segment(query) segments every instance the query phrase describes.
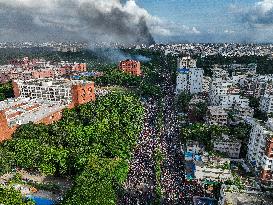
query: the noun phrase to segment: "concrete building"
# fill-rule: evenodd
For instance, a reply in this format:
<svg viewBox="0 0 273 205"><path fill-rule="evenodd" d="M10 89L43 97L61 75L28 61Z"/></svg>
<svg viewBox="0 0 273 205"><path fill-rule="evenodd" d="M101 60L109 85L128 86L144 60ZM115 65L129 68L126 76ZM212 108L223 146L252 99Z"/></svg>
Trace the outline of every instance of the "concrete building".
<svg viewBox="0 0 273 205"><path fill-rule="evenodd" d="M141 65L139 61L137 61L126 59L128 60L120 61L119 65L119 69L127 73L129 73L133 75L140 76L141 74Z"/></svg>
<svg viewBox="0 0 273 205"><path fill-rule="evenodd" d="M209 97L210 104L216 106L222 106L226 108L230 108L233 104L238 104L242 106L243 107L247 107L249 102L249 100L240 96L240 89L233 84L233 83L229 81L223 80L221 78L217 78L212 81L210 88Z"/></svg>
<svg viewBox="0 0 273 205"><path fill-rule="evenodd" d="M218 124L223 125L227 124L228 120L228 114L225 109L224 109L220 106L208 106L208 109L206 117L206 122L211 125L216 124L216 125Z"/></svg>
<svg viewBox="0 0 273 205"><path fill-rule="evenodd" d="M219 65L215 64L212 69L212 78L214 79L219 78L224 79L228 78L228 73L227 71L220 68L219 69Z"/></svg>
<svg viewBox="0 0 273 205"><path fill-rule="evenodd" d="M257 76L247 77L244 79L240 79L240 87L242 88L242 92L246 95L251 96L258 98L259 98L265 94L266 92L271 93L273 93L273 86L272 84L273 80L273 76L271 75L255 75Z"/></svg>
<svg viewBox="0 0 273 205"><path fill-rule="evenodd" d="M247 159L250 163L255 169L257 173L259 173L261 181L263 184L272 186L273 178L273 131L272 133L273 127L273 119L269 119L266 124L264 124L254 119L248 119L248 122L252 127L249 140L248 146Z"/></svg>
<svg viewBox="0 0 273 205"><path fill-rule="evenodd" d="M225 109L226 111L231 110L238 116L253 116L254 111L253 109L249 107L249 99L241 96L240 94L240 90L236 85L235 87L234 83L228 80L224 80L220 78L215 78L212 82L210 87L209 98L209 104L213 106L218 106L218 109L221 110Z"/></svg>
<svg viewBox="0 0 273 205"><path fill-rule="evenodd" d="M269 205L273 204L273 202L272 197L261 191L257 190L250 191L246 190L242 190L237 187L238 186L232 185L227 185L223 184L221 188L220 193L219 205Z"/></svg>
<svg viewBox="0 0 273 205"><path fill-rule="evenodd" d="M206 147L202 144L201 144L197 141L187 141L186 146L186 152L189 152L195 154L199 154L204 152L205 148Z"/></svg>
<svg viewBox="0 0 273 205"><path fill-rule="evenodd" d="M178 68L196 68L196 63L198 62L194 59L193 59L189 56L185 57L179 58L177 60L178 66Z"/></svg>
<svg viewBox="0 0 273 205"><path fill-rule="evenodd" d="M210 77L204 76L203 81L202 88L202 92L206 94L208 94L210 90L210 86L212 79Z"/></svg>
<svg viewBox="0 0 273 205"><path fill-rule="evenodd" d="M218 181L231 179L232 181L233 177L231 171L231 170L225 167L227 165L231 162L229 161L231 160L222 158L220 159L214 160L210 160L210 161L206 163L200 162L195 162L195 169L196 169L194 174L195 174L196 179L201 180L209 179L213 181Z"/></svg>
<svg viewBox="0 0 273 205"><path fill-rule="evenodd" d="M268 113L272 113L273 111L273 93L266 92L262 97L261 95L260 102L260 110L263 112Z"/></svg>
<svg viewBox="0 0 273 205"><path fill-rule="evenodd" d="M91 101L95 100L95 95L94 82L79 81L75 80L74 81L63 79L41 79L37 80L20 81L22 80L13 81L13 85L14 93L15 97L21 97L26 98L28 97L36 99L37 98L47 100L54 102L59 102L67 104L73 103L72 107L81 104Z"/></svg>
<svg viewBox="0 0 273 205"><path fill-rule="evenodd" d="M213 137L212 141L213 145L213 150L218 151L227 155L228 157L233 158L239 158L241 145L241 141L233 137L223 134L222 135L222 136Z"/></svg>
<svg viewBox="0 0 273 205"><path fill-rule="evenodd" d="M254 109L253 109L250 107L249 106L243 107L239 104L235 104L232 109L233 113L238 117L253 117L254 113Z"/></svg>
<svg viewBox="0 0 273 205"><path fill-rule="evenodd" d="M201 68L197 68L196 65L196 60L192 59L189 57L183 57L182 59L178 59L178 64L176 89L176 93L179 94L179 93L184 91L193 94L201 93L202 92L203 82L203 78L204 70Z"/></svg>
<svg viewBox="0 0 273 205"><path fill-rule="evenodd" d="M69 76L78 73L86 72L87 71L87 67L86 63L70 63L66 61L56 62L47 61L44 59L33 59L31 60L27 57L26 57L22 59L15 59L10 61L10 64L0 66L0 73L5 75L6 76L11 80L24 80L44 78L57 78ZM1 75L0 77L0 83L1 81Z"/></svg>
<svg viewBox="0 0 273 205"><path fill-rule="evenodd" d="M62 118L62 110L65 108L71 108L95 100L95 95L94 82L77 81L73 81L61 79L40 79L38 80L18 81L13 81L13 87L15 98L0 102L0 124L2 129L0 129L0 142L11 138L12 134L19 125L30 123L28 122L50 124Z"/></svg>

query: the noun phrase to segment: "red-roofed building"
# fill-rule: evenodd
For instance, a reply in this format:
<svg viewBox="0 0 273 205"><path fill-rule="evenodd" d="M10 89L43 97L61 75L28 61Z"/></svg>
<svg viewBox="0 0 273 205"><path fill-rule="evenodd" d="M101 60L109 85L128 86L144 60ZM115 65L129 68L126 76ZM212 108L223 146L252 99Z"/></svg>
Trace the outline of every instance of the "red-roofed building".
<svg viewBox="0 0 273 205"><path fill-rule="evenodd" d="M95 100L95 91L94 82L90 81L71 80L63 79L34 79L29 81L16 80L12 82L15 98L8 99L0 102L0 142L11 138L18 126L31 122L36 123L50 124L61 119L62 115L62 110L66 108L70 109L76 106L90 102Z"/></svg>
<svg viewBox="0 0 273 205"><path fill-rule="evenodd" d="M128 73L129 73L136 76L140 76L141 74L141 65L139 61L137 61L126 59L128 60L121 61L119 64L119 69L120 69L125 72Z"/></svg>

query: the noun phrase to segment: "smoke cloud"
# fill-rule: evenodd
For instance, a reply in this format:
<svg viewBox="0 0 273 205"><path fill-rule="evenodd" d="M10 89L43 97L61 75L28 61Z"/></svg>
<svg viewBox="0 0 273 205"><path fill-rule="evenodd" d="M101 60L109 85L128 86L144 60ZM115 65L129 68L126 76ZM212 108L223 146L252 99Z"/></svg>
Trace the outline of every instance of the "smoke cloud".
<svg viewBox="0 0 273 205"><path fill-rule="evenodd" d="M138 44L153 44L154 40L147 25L147 21L151 21L156 22L156 17L151 16L145 9L139 7L133 0L129 0L123 3L119 0L8 0L0 0L0 40L31 41L60 40L80 40L87 41L91 43L98 43L102 42L107 43Z"/></svg>

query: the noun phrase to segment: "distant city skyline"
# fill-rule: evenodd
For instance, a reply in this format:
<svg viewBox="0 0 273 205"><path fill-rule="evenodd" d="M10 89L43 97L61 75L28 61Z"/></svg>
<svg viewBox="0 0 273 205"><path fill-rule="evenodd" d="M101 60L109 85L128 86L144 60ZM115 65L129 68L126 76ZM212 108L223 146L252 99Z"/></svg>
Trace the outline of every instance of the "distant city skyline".
<svg viewBox="0 0 273 205"><path fill-rule="evenodd" d="M60 0L0 0L0 41L50 41L54 40L59 41L87 41L91 43L100 42L145 43L152 43L154 39L157 43L162 42L166 43L177 42L273 42L273 0L267 0L186 0L103 0L99 1L93 0L72 0L68 1Z"/></svg>

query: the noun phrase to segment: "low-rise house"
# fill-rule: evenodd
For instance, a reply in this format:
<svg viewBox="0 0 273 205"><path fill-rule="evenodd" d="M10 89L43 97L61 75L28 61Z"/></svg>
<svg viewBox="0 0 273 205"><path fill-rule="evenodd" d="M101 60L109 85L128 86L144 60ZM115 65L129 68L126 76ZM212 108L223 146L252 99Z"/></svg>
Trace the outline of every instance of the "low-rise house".
<svg viewBox="0 0 273 205"><path fill-rule="evenodd" d="M223 184L221 188L220 194L219 205L269 205L273 204L273 202L272 197L271 197L264 192L262 192L259 190L248 191L239 189L237 186L233 185L225 185Z"/></svg>
<svg viewBox="0 0 273 205"><path fill-rule="evenodd" d="M203 144L201 144L197 141L187 141L186 146L186 151L189 152L193 153L194 154L199 154L204 152L204 148L205 148Z"/></svg>
<svg viewBox="0 0 273 205"><path fill-rule="evenodd" d="M199 180L204 180L208 179L214 181L222 181L234 179L233 178L230 168L230 160L225 158L214 158L216 159L210 158L209 161L206 162L198 161L195 162L195 178Z"/></svg>

